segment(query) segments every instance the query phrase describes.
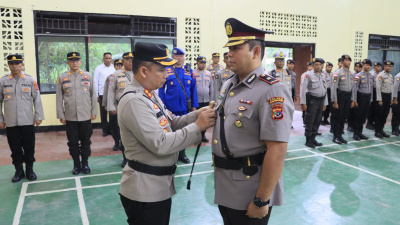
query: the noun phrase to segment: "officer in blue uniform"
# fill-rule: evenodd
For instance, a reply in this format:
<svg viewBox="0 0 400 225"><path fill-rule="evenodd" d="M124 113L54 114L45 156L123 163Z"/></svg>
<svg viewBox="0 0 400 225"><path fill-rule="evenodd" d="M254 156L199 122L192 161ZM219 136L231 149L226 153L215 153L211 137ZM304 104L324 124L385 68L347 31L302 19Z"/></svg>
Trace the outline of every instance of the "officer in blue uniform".
<svg viewBox="0 0 400 225"><path fill-rule="evenodd" d="M174 66L167 67L167 72L168 76L165 83L162 88L159 89L159 95L161 99L169 110L175 115L179 116L186 115L189 111L196 110L197 107L199 107L197 94L196 79L194 75L193 70L184 65L185 56L185 52L179 47L173 48L172 57L178 61ZM185 163L190 163L189 159L185 153L185 149L179 152L179 160Z"/></svg>

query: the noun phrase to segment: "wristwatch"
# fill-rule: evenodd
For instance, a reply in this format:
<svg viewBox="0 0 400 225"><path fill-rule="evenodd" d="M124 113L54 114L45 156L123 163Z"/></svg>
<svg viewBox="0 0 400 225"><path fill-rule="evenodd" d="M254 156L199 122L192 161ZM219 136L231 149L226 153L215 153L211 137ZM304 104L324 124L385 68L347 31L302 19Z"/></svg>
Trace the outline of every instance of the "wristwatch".
<svg viewBox="0 0 400 225"><path fill-rule="evenodd" d="M265 206L269 204L270 202L270 200L265 201L265 202L260 198L255 197L253 201L254 205L258 208L264 207Z"/></svg>

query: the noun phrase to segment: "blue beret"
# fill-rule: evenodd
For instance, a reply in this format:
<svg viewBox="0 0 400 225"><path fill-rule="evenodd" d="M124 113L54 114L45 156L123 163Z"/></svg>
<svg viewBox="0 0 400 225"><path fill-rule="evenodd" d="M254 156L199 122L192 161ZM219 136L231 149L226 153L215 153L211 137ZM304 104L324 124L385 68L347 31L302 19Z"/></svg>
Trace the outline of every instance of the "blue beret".
<svg viewBox="0 0 400 225"><path fill-rule="evenodd" d="M185 53L183 49L178 47L174 47L172 53L172 54L177 55L184 55Z"/></svg>

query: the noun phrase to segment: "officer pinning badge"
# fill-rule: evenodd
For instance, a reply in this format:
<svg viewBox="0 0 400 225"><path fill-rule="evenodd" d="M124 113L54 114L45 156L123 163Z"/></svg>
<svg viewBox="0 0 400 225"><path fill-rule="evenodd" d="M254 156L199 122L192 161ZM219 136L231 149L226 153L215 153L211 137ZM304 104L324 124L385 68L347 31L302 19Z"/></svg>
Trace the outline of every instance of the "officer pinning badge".
<svg viewBox="0 0 400 225"><path fill-rule="evenodd" d="M242 99L238 101L241 103L247 104L251 105L252 103L252 101Z"/></svg>
<svg viewBox="0 0 400 225"><path fill-rule="evenodd" d="M244 106L238 106L238 110L241 111L245 111L248 109Z"/></svg>
<svg viewBox="0 0 400 225"><path fill-rule="evenodd" d="M271 106L272 108L272 116L273 120L278 120L276 121L283 119L284 115L283 114L283 104L276 104Z"/></svg>
<svg viewBox="0 0 400 225"><path fill-rule="evenodd" d="M154 109L159 109L159 107L154 103L153 102Z"/></svg>
<svg viewBox="0 0 400 225"><path fill-rule="evenodd" d="M169 122L165 119L161 119L159 123L161 126L164 126Z"/></svg>
<svg viewBox="0 0 400 225"><path fill-rule="evenodd" d="M235 126L239 128L241 128L243 125L242 121L238 120L235 121Z"/></svg>
<svg viewBox="0 0 400 225"><path fill-rule="evenodd" d="M269 99L268 100L269 105L270 104L279 103L283 103L284 102L284 98L282 97L273 97Z"/></svg>
<svg viewBox="0 0 400 225"><path fill-rule="evenodd" d="M249 84L251 84L255 79L256 78L256 74L252 74L247 80L246 82Z"/></svg>

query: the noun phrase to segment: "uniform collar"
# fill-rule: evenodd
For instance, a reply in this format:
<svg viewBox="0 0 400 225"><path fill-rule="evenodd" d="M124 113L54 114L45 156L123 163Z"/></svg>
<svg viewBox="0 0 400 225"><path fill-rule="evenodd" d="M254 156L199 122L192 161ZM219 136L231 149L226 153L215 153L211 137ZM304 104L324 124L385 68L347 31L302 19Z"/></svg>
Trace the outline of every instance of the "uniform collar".
<svg viewBox="0 0 400 225"><path fill-rule="evenodd" d="M251 89L253 86L255 82L255 80L260 76L258 75L264 74L264 71L262 66L259 66L254 70L239 84L237 83L239 78L235 73L234 78L236 79L232 79L233 87L237 86L241 84L243 84L249 88ZM254 75L256 76L253 76Z"/></svg>
<svg viewBox="0 0 400 225"><path fill-rule="evenodd" d="M78 74L82 75L83 73L83 71L81 70L79 70ZM68 76L72 74L74 74L70 71L68 71Z"/></svg>
<svg viewBox="0 0 400 225"><path fill-rule="evenodd" d="M25 76L22 72L19 78L22 79L20 78L24 79L25 77ZM10 74L9 77L9 79L11 79L15 77Z"/></svg>

